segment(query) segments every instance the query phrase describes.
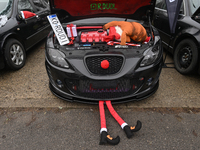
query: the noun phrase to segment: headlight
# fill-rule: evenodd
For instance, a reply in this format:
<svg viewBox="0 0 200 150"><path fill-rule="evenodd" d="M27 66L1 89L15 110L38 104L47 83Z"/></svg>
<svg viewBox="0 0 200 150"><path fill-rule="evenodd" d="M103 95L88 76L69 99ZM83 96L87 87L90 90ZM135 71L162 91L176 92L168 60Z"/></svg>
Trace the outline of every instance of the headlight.
<svg viewBox="0 0 200 150"><path fill-rule="evenodd" d="M65 54L62 52L61 51L49 48L47 50L46 56L47 54L47 57L51 63L59 67L66 68L68 69L69 68L69 64L66 62L65 58Z"/></svg>
<svg viewBox="0 0 200 150"><path fill-rule="evenodd" d="M141 67L153 64L157 59L161 50L161 41L159 38L156 43L153 48L149 48L149 49L145 51L143 55L144 55L144 57L140 64L140 66L143 66Z"/></svg>

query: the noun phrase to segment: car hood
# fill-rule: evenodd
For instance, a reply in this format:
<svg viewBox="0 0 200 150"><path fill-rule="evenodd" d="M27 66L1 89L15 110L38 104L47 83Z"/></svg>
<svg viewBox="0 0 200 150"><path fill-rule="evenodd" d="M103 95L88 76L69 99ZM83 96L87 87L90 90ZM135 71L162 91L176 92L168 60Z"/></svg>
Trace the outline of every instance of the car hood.
<svg viewBox="0 0 200 150"><path fill-rule="evenodd" d="M67 14L75 20L79 19L97 17L122 17L134 19L138 20L142 20L142 18L146 16L149 11L151 16L153 14L156 0L124 0L126 1L118 0L50 0L50 4L51 10L52 13L56 13L60 11L60 10L64 10Z"/></svg>

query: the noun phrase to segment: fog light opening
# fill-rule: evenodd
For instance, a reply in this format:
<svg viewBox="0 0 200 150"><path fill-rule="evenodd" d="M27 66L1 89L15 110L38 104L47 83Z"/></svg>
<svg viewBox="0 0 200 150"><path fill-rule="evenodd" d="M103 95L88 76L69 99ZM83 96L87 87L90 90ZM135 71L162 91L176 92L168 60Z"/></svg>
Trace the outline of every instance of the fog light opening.
<svg viewBox="0 0 200 150"><path fill-rule="evenodd" d="M132 87L133 90L137 88L136 84L135 86L134 84Z"/></svg>
<svg viewBox="0 0 200 150"><path fill-rule="evenodd" d="M77 90L77 86L75 85L73 85L72 88L76 91Z"/></svg>
<svg viewBox="0 0 200 150"><path fill-rule="evenodd" d="M153 78L152 77L147 80L147 85L150 86L153 82Z"/></svg>
<svg viewBox="0 0 200 150"><path fill-rule="evenodd" d="M143 81L144 79L144 77L139 78L140 81Z"/></svg>
<svg viewBox="0 0 200 150"><path fill-rule="evenodd" d="M57 86L61 88L64 86L61 80L57 79L56 82Z"/></svg>

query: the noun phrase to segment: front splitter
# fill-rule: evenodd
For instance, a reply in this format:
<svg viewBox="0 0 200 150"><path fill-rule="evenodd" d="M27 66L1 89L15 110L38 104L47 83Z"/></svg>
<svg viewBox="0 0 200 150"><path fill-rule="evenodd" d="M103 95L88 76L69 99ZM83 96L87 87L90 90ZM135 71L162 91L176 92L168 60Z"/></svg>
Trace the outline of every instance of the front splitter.
<svg viewBox="0 0 200 150"><path fill-rule="evenodd" d="M57 97L63 100L71 102L76 102L90 104L98 104L100 100L92 100L91 98L85 99L74 97L67 95L64 93L60 93L63 91L61 91L55 87L49 82L49 87L52 93ZM147 98L154 94L157 90L159 86L159 79L156 84L155 83L154 87L147 91L141 94L140 94L130 97L126 98L128 97L112 100L111 99L112 104L116 104L125 103L133 101L139 101ZM64 95L66 96L61 96Z"/></svg>

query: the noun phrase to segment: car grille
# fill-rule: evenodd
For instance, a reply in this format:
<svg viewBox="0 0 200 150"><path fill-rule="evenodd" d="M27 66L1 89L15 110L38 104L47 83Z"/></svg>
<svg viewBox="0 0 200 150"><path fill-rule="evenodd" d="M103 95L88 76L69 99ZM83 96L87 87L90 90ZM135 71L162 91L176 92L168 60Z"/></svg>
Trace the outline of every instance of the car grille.
<svg viewBox="0 0 200 150"><path fill-rule="evenodd" d="M142 86L143 80L135 79L122 78L120 79L107 81L105 80L99 81L88 79L74 80L76 79L66 79L65 82L69 90L75 94L75 95L84 97L89 98L100 99L104 99L108 100L109 99L122 97L130 95L134 93Z"/></svg>
<svg viewBox="0 0 200 150"><path fill-rule="evenodd" d="M125 59L121 56L89 56L91 57L87 57L85 60L87 67L91 73L92 73L96 75L108 75L115 74L119 72L123 64L123 61ZM101 62L104 60L107 60L109 63L109 68L105 69L104 70L101 66Z"/></svg>

